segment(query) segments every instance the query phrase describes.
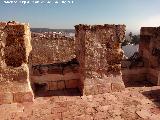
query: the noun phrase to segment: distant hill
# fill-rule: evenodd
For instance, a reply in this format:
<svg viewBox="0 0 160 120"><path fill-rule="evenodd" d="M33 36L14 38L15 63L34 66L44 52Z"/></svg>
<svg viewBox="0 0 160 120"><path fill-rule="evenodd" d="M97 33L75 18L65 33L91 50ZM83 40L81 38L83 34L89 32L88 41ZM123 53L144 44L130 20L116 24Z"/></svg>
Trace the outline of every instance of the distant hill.
<svg viewBox="0 0 160 120"><path fill-rule="evenodd" d="M42 28L31 28L31 32L39 32L37 33L46 32L60 32L71 33L75 33L75 30L73 29L56 29Z"/></svg>

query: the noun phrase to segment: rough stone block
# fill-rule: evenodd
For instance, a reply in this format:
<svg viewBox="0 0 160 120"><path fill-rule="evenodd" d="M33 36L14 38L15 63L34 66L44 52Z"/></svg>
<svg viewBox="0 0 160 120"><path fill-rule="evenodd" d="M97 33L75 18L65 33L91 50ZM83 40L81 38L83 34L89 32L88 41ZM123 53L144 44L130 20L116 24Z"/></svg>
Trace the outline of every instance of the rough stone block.
<svg viewBox="0 0 160 120"><path fill-rule="evenodd" d="M67 88L78 88L79 84L78 86L78 79L72 79L74 80L69 80L65 81L66 87Z"/></svg>
<svg viewBox="0 0 160 120"><path fill-rule="evenodd" d="M98 93L98 94L109 93L111 92L111 83L106 83L108 84L101 84L97 85Z"/></svg>
<svg viewBox="0 0 160 120"><path fill-rule="evenodd" d="M34 96L33 98L33 93L31 92L16 92L18 93L13 93L13 101L16 102L21 102L19 103L24 102L33 102L34 98L33 100Z"/></svg>
<svg viewBox="0 0 160 120"><path fill-rule="evenodd" d="M84 88L82 92L84 92L81 94L88 95L94 95L95 93L94 86L84 86Z"/></svg>
<svg viewBox="0 0 160 120"><path fill-rule="evenodd" d="M66 80L79 79L80 79L80 77L79 73L68 72L70 73L66 73L64 74L62 79L66 81Z"/></svg>
<svg viewBox="0 0 160 120"><path fill-rule="evenodd" d="M5 79L9 79L7 80L11 81L26 82L27 82L27 81L29 78L29 70L27 65L23 64L21 67L15 68L7 68L2 70L2 77Z"/></svg>
<svg viewBox="0 0 160 120"><path fill-rule="evenodd" d="M62 74L62 69L61 68L57 68L51 69L51 67L48 71L48 74Z"/></svg>
<svg viewBox="0 0 160 120"><path fill-rule="evenodd" d="M58 88L57 81L53 82L49 82L47 83L48 87L48 90L57 90Z"/></svg>
<svg viewBox="0 0 160 120"><path fill-rule="evenodd" d="M124 90L125 88L124 84L122 83L117 83L119 82L115 83L111 83L111 91L114 92L120 92Z"/></svg>
<svg viewBox="0 0 160 120"><path fill-rule="evenodd" d="M65 89L65 82L63 81L57 81L57 88L60 90Z"/></svg>
<svg viewBox="0 0 160 120"><path fill-rule="evenodd" d="M13 94L11 93L6 93L2 92L4 93L0 93L0 104L9 104L13 102Z"/></svg>
<svg viewBox="0 0 160 120"><path fill-rule="evenodd" d="M21 36L29 33L30 29L29 31L29 26L26 24L20 24L16 23L14 24L8 23L5 28L5 32L6 31L8 35L19 36Z"/></svg>

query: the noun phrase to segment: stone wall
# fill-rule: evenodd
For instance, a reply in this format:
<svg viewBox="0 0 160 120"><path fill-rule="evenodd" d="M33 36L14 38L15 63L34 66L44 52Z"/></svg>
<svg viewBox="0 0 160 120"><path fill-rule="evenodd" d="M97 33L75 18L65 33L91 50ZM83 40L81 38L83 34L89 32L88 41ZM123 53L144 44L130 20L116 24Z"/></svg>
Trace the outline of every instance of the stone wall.
<svg viewBox="0 0 160 120"><path fill-rule="evenodd" d="M151 43L155 42L154 41L153 37L155 29L154 27L142 27L140 33L140 38L139 51L141 55L142 57L143 55L143 59L145 63L146 68L147 67L151 66L150 62L148 61L152 61L150 59L154 60L155 61L154 64L151 65L155 66L157 64L155 60L155 56L153 59L152 52L153 46L151 46Z"/></svg>
<svg viewBox="0 0 160 120"><path fill-rule="evenodd" d="M69 63L76 57L75 52L75 42L74 38L61 36L49 37L43 37L37 36L39 37L32 37L31 44L32 42L32 50L29 58L30 70L30 76L32 87L36 92L36 89L35 84L46 84L45 90L61 90L67 88L77 88L79 79L79 76L78 65L70 64Z"/></svg>
<svg viewBox="0 0 160 120"><path fill-rule="evenodd" d="M50 64L64 62L70 61L71 59L75 58L74 44L74 40L73 38L65 37L54 37L50 38L42 37L32 37L31 43L32 45L32 50L29 58L30 64L35 65L46 64Z"/></svg>
<svg viewBox="0 0 160 120"><path fill-rule="evenodd" d="M28 25L26 24L21 24L13 22L3 23L1 21L0 26L0 75L0 104L6 103L21 102L26 102L33 101L34 96L33 95L32 90L30 86L29 75L29 69L27 65L28 59L29 54L32 48L30 42L31 38L30 29Z"/></svg>
<svg viewBox="0 0 160 120"><path fill-rule="evenodd" d="M91 26L87 25L81 25L81 24L75 26L76 34L75 33L76 41L76 55L78 60L80 64L80 72L81 76L80 81L80 89L82 93L88 95L92 94L96 94L114 91L120 91L124 89L124 85L122 79L121 69L121 65L120 63L122 59L123 55L123 53L121 47L121 43L124 39L125 35L125 25L107 25L109 24L103 25L95 25Z"/></svg>
<svg viewBox="0 0 160 120"><path fill-rule="evenodd" d="M60 90L68 88L78 88L79 74L79 66L77 62L73 60L72 61L60 63L51 64L43 65L37 65L33 67L32 66L33 72L31 76L31 82L34 89L35 92L36 90L35 84L36 86L36 84L43 85L41 84L45 85L45 90Z"/></svg>
<svg viewBox="0 0 160 120"><path fill-rule="evenodd" d="M159 85L159 81L158 79L160 78L158 77L159 75L160 56L160 27L142 27L140 33L140 38L139 51L141 55L143 58L143 60L145 64L145 66L148 72L147 77L148 80L157 85Z"/></svg>

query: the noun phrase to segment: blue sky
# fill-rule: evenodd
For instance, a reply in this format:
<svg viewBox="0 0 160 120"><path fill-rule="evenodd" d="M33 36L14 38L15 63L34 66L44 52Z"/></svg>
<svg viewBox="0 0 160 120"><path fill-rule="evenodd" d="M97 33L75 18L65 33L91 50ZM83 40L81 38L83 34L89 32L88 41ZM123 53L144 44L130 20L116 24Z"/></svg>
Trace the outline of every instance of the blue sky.
<svg viewBox="0 0 160 120"><path fill-rule="evenodd" d="M30 23L31 27L35 27L56 28L74 28L74 25L82 23L85 24L126 24L127 28L127 30L135 32L135 31L139 31L140 27L143 26L160 26L160 0L72 0L75 2L72 4L30 4L26 5L18 4L5 4L4 5L3 0L0 3L0 11L1 21L5 21L14 20L21 22L25 22ZM50 1L54 1L56 0L52 0ZM43 0L38 0L41 1ZM61 1L63 0L58 0Z"/></svg>

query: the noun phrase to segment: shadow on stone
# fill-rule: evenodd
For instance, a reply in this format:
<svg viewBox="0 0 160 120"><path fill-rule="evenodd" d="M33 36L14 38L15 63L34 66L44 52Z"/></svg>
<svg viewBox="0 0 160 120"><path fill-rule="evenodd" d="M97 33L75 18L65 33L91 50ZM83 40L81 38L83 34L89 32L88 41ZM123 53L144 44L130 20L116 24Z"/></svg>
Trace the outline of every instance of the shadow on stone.
<svg viewBox="0 0 160 120"><path fill-rule="evenodd" d="M35 98L40 97L44 97L59 96L81 96L80 92L78 88L74 88L61 90L46 91L45 90L44 88L43 90L44 86L41 86L41 88L39 90L35 91Z"/></svg>
<svg viewBox="0 0 160 120"><path fill-rule="evenodd" d="M154 102L155 105L157 105L157 107L160 107L160 89L156 89L158 90L153 90L142 92L143 95L153 102Z"/></svg>
<svg viewBox="0 0 160 120"><path fill-rule="evenodd" d="M150 87L154 86L152 83L146 80L142 81L124 81L125 87Z"/></svg>

